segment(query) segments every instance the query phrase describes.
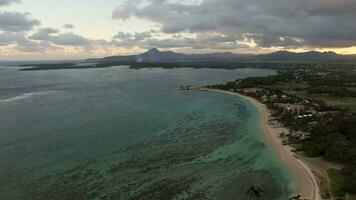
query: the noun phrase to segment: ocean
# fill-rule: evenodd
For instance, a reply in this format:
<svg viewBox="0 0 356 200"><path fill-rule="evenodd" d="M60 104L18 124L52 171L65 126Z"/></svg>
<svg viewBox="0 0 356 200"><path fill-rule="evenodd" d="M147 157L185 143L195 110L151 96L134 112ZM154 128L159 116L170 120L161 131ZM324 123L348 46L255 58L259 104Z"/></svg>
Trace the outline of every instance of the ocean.
<svg viewBox="0 0 356 200"><path fill-rule="evenodd" d="M211 199L215 200L245 199L286 200L295 186L294 175L277 158L273 151L265 142L260 130L260 117L256 108L249 102L239 97L216 93L197 91L183 91L178 88L183 85L204 85L224 82L252 76L263 76L275 74L274 70L258 69L239 69L233 70L211 69L130 69L127 65L100 69L86 69L39 71L18 71L19 67L9 66L0 66L0 199L17 200L60 200L103 199L136 200Z"/></svg>

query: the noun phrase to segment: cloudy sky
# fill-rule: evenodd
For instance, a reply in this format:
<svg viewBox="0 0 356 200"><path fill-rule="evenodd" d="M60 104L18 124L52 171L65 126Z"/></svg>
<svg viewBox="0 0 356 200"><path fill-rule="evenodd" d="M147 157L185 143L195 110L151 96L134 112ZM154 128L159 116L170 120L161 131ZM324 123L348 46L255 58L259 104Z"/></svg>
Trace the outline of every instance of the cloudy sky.
<svg viewBox="0 0 356 200"><path fill-rule="evenodd" d="M298 51L315 50L326 51L331 50L345 54L356 54L356 0L89 0L0 0L0 60L67 59L72 59L92 57L101 57L110 55L139 53L148 48L155 47L165 50L193 53L211 52L260 53L282 50Z"/></svg>

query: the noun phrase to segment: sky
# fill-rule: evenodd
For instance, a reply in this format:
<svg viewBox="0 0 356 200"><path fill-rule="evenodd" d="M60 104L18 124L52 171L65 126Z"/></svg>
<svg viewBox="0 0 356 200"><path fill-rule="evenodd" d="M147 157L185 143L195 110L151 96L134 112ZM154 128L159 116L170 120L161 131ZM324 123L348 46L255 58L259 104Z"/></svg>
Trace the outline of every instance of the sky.
<svg viewBox="0 0 356 200"><path fill-rule="evenodd" d="M356 0L200 0L69 0L0 0L0 60L46 60L94 58L115 55L123 55L140 53L149 48L155 47L164 50L172 50L177 52L192 53L227 52L250 54L257 54L283 50L299 52L311 50L326 51L333 51L343 54L356 54Z"/></svg>

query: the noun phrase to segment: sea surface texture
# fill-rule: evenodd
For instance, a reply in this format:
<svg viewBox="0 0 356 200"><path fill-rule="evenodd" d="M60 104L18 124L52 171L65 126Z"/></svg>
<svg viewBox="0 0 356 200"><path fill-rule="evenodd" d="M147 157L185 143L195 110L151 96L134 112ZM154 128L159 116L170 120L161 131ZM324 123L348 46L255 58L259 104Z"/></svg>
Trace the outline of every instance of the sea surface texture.
<svg viewBox="0 0 356 200"><path fill-rule="evenodd" d="M270 70L247 69L231 70L195 69L150 69L134 70L127 67L115 67L103 69L36 71L20 72L18 67L1 66L0 71L0 199L13 200L83 200L98 199L133 200L246 200L256 199L271 200L287 200L294 185L293 174L281 164L274 152L265 142L260 130L259 113L253 105L241 98L224 94L194 91L181 91L179 85L201 85L219 83L245 77L275 74Z"/></svg>

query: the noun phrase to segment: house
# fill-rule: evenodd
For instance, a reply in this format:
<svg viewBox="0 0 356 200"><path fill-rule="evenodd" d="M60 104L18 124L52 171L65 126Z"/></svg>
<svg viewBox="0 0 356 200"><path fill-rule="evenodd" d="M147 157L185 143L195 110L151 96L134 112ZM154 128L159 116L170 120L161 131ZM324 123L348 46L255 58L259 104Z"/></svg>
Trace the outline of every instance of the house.
<svg viewBox="0 0 356 200"><path fill-rule="evenodd" d="M277 120L271 120L267 123L273 128L280 128L284 126Z"/></svg>
<svg viewBox="0 0 356 200"><path fill-rule="evenodd" d="M268 100L268 99L267 95L263 95L261 98L261 99L263 102L267 102Z"/></svg>
<svg viewBox="0 0 356 200"><path fill-rule="evenodd" d="M284 108L282 109L292 112L299 113L304 111L305 107L304 105L294 104L278 103L277 103L274 105L280 108Z"/></svg>
<svg viewBox="0 0 356 200"><path fill-rule="evenodd" d="M262 89L260 88L248 88L244 89L244 92L247 93L255 93L262 92Z"/></svg>
<svg viewBox="0 0 356 200"><path fill-rule="evenodd" d="M292 132L291 131L290 136L292 139L301 140L308 139L306 138L310 137L310 133L299 131L294 131L296 132Z"/></svg>

